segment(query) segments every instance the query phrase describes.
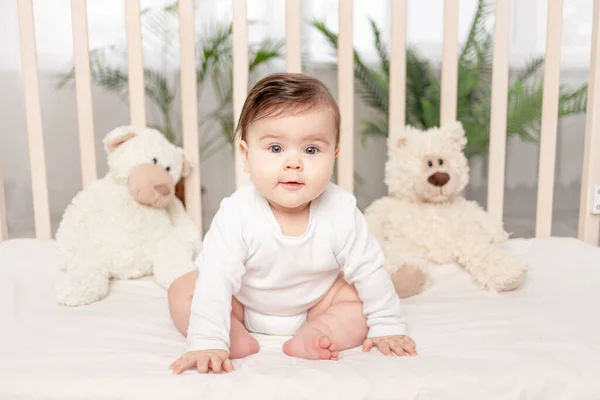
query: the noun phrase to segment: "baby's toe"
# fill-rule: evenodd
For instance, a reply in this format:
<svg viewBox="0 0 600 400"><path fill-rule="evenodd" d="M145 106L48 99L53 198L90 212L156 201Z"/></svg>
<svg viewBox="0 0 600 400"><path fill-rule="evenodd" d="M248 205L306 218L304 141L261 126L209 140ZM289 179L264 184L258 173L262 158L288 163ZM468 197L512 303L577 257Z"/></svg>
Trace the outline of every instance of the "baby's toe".
<svg viewBox="0 0 600 400"><path fill-rule="evenodd" d="M326 360L331 359L331 354L330 347L332 344L330 339L326 336L321 336L317 338L314 338L313 343L313 349L316 353L318 359Z"/></svg>
<svg viewBox="0 0 600 400"><path fill-rule="evenodd" d="M337 360L339 355L339 351L337 349L330 351L330 359L333 360Z"/></svg>
<svg viewBox="0 0 600 400"><path fill-rule="evenodd" d="M326 336L320 336L318 339L319 348L320 347L323 349L329 349L332 344L330 339Z"/></svg>

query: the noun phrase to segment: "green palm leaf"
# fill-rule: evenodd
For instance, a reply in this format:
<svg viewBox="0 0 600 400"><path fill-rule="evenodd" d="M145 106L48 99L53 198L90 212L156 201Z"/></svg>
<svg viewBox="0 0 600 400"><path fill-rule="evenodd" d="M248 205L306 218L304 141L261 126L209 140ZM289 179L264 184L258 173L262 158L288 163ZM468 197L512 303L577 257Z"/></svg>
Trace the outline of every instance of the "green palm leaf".
<svg viewBox="0 0 600 400"><path fill-rule="evenodd" d="M462 49L459 58L459 64L471 59L476 56L478 52L477 49L481 40L486 34L486 26L485 28L486 19L492 10L485 0L479 0L477 6L465 44Z"/></svg>
<svg viewBox="0 0 600 400"><path fill-rule="evenodd" d="M586 112L586 110L588 99L588 84L583 84L574 90L570 91L562 85L560 92L559 111L559 117L577 114L582 114Z"/></svg>
<svg viewBox="0 0 600 400"><path fill-rule="evenodd" d="M389 54L387 49L385 45L381 39L381 32L376 23L372 18L369 18L370 25L374 36L374 42L375 48L379 56L381 64L381 68L385 77L389 77Z"/></svg>
<svg viewBox="0 0 600 400"><path fill-rule="evenodd" d="M250 52L249 71L252 72L259 66L269 62L274 59L281 57L285 43L284 41L275 41L268 39L261 42L258 47L254 49Z"/></svg>
<svg viewBox="0 0 600 400"><path fill-rule="evenodd" d="M437 79L434 75L429 61L420 56L414 47L410 46L407 48L406 85L406 123L413 126L423 128L426 124L423 115L423 108L421 104L421 99L426 97L431 90L432 83Z"/></svg>
<svg viewBox="0 0 600 400"><path fill-rule="evenodd" d="M523 69L519 72L517 76L517 80L523 81L528 79L532 77L540 70L544 63L544 56L540 57L537 57L529 61Z"/></svg>

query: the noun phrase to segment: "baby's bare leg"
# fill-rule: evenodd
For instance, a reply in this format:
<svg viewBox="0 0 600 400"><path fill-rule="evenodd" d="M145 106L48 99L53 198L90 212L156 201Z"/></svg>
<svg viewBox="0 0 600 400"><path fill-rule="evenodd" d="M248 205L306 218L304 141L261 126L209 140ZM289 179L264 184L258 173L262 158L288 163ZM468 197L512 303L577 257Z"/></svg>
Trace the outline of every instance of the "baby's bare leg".
<svg viewBox="0 0 600 400"><path fill-rule="evenodd" d="M191 310L191 304L198 272L194 271L182 276L174 281L168 290L168 299L171 316L176 327L185 337L187 335ZM243 323L244 317L244 310L243 306L237 299L232 298L232 309L230 338L231 342L230 353L230 359L242 358L259 352L259 346L256 340L246 329Z"/></svg>
<svg viewBox="0 0 600 400"><path fill-rule="evenodd" d="M362 345L366 338L368 329L363 312L362 304L354 287L339 278L323 299L308 312L307 323L293 338L284 343L283 349L286 354L296 357L310 359L337 359L339 351L348 349Z"/></svg>

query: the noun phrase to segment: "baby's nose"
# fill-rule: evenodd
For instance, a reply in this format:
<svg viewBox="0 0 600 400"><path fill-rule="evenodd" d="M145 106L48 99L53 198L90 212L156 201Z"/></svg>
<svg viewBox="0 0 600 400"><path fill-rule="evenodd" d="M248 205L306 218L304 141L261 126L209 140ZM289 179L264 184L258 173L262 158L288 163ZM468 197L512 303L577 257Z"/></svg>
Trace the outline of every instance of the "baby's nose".
<svg viewBox="0 0 600 400"><path fill-rule="evenodd" d="M302 164L299 160L295 160L289 160L286 164L286 169L295 170L299 170L302 168Z"/></svg>

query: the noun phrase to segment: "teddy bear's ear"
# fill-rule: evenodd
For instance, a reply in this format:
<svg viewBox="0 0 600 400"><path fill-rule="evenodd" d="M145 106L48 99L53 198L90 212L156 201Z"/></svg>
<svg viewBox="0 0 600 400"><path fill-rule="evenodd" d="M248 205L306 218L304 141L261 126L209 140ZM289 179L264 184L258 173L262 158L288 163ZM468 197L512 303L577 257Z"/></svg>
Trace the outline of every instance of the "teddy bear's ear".
<svg viewBox="0 0 600 400"><path fill-rule="evenodd" d="M467 143L467 139L462 123L459 121L455 121L450 123L444 127L444 129L448 136L449 141L454 145L458 147L462 150L464 149Z"/></svg>
<svg viewBox="0 0 600 400"><path fill-rule="evenodd" d="M408 140L406 137L402 136L395 139L395 146L396 148L400 148L406 146Z"/></svg>
<svg viewBox="0 0 600 400"><path fill-rule="evenodd" d="M388 147L391 151L391 149L398 149L404 147L408 144L408 138L407 134L411 127L407 125L405 128L398 130L394 132L390 132L388 139Z"/></svg>
<svg viewBox="0 0 600 400"><path fill-rule="evenodd" d="M137 135L135 128L128 126L123 126L117 128L113 130L107 134L104 140L104 144L106 152L109 153L113 152L116 149L123 143Z"/></svg>

